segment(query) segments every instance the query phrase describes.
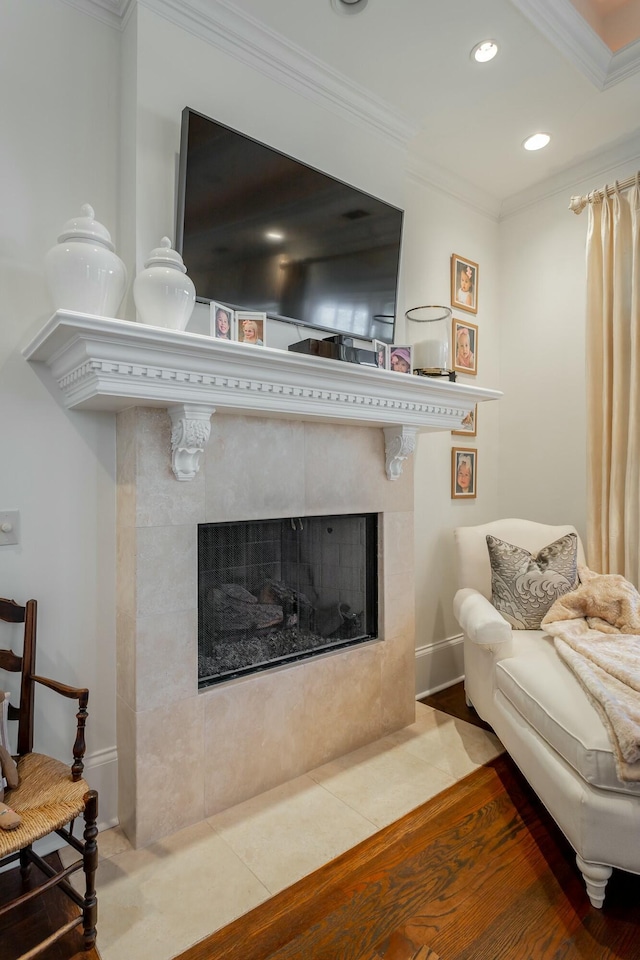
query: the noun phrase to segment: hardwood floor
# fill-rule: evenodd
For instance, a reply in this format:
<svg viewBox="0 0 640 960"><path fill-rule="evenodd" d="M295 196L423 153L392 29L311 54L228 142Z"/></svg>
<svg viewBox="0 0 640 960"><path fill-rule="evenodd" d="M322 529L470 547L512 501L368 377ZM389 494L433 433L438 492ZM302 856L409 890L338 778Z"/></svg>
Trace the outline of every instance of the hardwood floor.
<svg viewBox="0 0 640 960"><path fill-rule="evenodd" d="M68 897L56 889L54 889L0 919L0 960L14 960L50 934L52 930L77 916L78 910ZM81 929L74 929L41 954L38 960L101 960L96 949L84 953ZM17 867L0 874L0 905L21 893L19 871ZM38 870L31 868L35 884L44 879ZM51 862L58 858L57 853L45 858Z"/></svg>
<svg viewBox="0 0 640 960"><path fill-rule="evenodd" d="M507 756L499 758L309 876L183 953L178 960L640 960L640 877L615 871L608 887L604 910L591 908L571 848ZM55 891L0 929L0 960L13 960L37 938L37 931L48 925L48 911L73 909L65 897ZM457 717L483 725L472 710L466 707L461 683L423 701ZM74 932L41 956L43 960L99 960L98 951L82 954L80 933ZM13 871L0 875L0 903L18 878Z"/></svg>
<svg viewBox="0 0 640 960"><path fill-rule="evenodd" d="M181 955L180 960L390 960L598 960L640 960L640 878L614 872L604 911L591 908L570 848L506 756L501 756L421 807Z"/></svg>
<svg viewBox="0 0 640 960"><path fill-rule="evenodd" d="M421 698L421 702L443 712L476 725L484 729L490 730L492 728L480 718L473 708L468 707L465 700L464 685L462 681L432 695Z"/></svg>
<svg viewBox="0 0 640 960"><path fill-rule="evenodd" d="M603 911L591 908L571 848L508 757L501 756L418 809L182 954L178 960L640 960L640 878L614 870ZM482 727L484 723L465 704L462 683L422 701Z"/></svg>

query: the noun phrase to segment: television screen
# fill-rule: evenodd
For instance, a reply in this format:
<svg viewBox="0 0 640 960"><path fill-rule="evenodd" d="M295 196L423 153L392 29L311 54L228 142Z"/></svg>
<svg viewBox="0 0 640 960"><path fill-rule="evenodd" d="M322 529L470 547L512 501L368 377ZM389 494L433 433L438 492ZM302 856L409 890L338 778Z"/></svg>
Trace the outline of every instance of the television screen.
<svg viewBox="0 0 640 960"><path fill-rule="evenodd" d="M299 323L360 338L393 342L403 211L196 112L186 107L182 115L176 241L199 300L221 302L233 308L265 311L268 317Z"/></svg>

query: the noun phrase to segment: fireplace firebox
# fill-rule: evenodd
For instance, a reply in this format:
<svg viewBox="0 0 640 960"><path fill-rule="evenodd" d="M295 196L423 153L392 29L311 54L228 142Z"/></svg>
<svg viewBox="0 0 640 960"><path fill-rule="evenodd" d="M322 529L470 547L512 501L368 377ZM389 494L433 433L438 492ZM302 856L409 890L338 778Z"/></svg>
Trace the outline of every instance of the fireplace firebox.
<svg viewBox="0 0 640 960"><path fill-rule="evenodd" d="M353 514L202 524L198 528L198 683L200 688L376 638L378 630L378 514Z"/></svg>

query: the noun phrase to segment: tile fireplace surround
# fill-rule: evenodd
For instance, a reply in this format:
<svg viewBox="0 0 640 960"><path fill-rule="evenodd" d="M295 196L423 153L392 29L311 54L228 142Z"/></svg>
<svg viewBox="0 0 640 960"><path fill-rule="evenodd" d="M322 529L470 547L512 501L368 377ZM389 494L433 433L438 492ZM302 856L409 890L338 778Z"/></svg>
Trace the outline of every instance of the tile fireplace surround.
<svg viewBox="0 0 640 960"><path fill-rule="evenodd" d="M499 398L498 391L408 376L275 350L231 344L129 322L57 312L22 353L28 360L48 364L69 408L113 410L117 415L117 716L120 823L134 846L143 846L414 722L414 647L413 446L417 430L454 428L476 402ZM222 521L366 512L379 514L379 639L198 691L197 660L197 524ZM210 435L199 434L190 482L177 481L175 449L194 402Z"/></svg>

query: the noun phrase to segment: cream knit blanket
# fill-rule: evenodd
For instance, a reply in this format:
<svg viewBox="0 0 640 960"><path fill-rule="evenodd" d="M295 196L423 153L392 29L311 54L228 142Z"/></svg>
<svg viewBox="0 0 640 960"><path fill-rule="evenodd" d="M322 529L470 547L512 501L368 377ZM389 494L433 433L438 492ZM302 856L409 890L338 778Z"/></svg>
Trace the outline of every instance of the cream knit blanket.
<svg viewBox="0 0 640 960"><path fill-rule="evenodd" d="M557 652L573 671L600 715L611 739L618 777L622 781L640 781L640 595L633 585L620 575L600 575L580 566L579 571L580 587L556 600L542 621L543 628L553 636Z"/></svg>

